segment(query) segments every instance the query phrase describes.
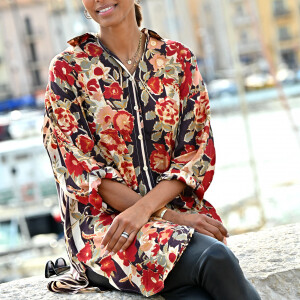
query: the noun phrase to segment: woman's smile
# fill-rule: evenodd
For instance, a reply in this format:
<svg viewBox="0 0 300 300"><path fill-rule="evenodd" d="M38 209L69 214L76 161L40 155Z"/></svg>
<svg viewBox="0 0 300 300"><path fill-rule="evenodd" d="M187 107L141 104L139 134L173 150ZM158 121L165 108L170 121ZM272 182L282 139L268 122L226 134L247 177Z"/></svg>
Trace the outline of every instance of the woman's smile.
<svg viewBox="0 0 300 300"><path fill-rule="evenodd" d="M108 5L102 6L97 9L96 8L96 13L102 16L105 16L113 12L115 9L117 5L118 4L113 4L115 5Z"/></svg>

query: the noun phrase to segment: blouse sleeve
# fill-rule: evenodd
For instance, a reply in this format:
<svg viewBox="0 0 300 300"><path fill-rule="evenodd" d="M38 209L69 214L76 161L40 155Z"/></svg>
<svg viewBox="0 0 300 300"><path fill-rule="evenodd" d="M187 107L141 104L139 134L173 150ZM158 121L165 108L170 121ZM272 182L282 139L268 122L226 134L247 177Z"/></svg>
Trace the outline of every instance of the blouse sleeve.
<svg viewBox="0 0 300 300"><path fill-rule="evenodd" d="M196 194L199 199L203 199L204 193L209 186L213 178L215 162L215 151L212 131L210 125L210 112L209 99L207 91L201 75L198 68L196 58L192 53L188 51L184 66L184 73L180 89L180 124L178 130L176 142L170 166L168 170L159 176L158 181L176 179L183 182Z"/></svg>
<svg viewBox="0 0 300 300"><path fill-rule="evenodd" d="M112 167L107 165L101 154L101 150L96 143L92 133L96 131L94 122L88 122L82 104L82 99L80 93L81 88L77 81L77 71L81 67L75 63L69 62L62 57L56 57L51 63L49 73L49 81L46 92L45 99L45 116L43 130L43 139L44 145L49 155L55 179L65 194L73 199L77 200L85 205L89 203L98 210L102 209L108 212L115 211L104 202L98 193L98 188L101 183L101 179L106 178L125 183L118 171Z"/></svg>

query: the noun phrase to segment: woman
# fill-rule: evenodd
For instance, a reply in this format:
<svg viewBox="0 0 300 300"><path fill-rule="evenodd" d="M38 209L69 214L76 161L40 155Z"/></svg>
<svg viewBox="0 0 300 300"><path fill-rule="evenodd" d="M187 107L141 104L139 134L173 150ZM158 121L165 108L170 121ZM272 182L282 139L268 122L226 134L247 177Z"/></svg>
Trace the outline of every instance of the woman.
<svg viewBox="0 0 300 300"><path fill-rule="evenodd" d="M225 245L228 233L212 205L203 199L204 193L210 184L214 173L215 155L210 119L208 96L193 53L180 43L162 39L158 34L146 29L140 31L141 13L139 5L132 0L82 0L87 12L101 27L98 35L86 34L69 41L70 47L54 58L51 64L45 103L46 109L44 132L44 143L49 155L56 180L67 248L71 264L71 273L48 285L50 291L74 293L89 286L135 292L148 296L160 293L167 299L259 299L257 292L245 278L235 257Z"/></svg>

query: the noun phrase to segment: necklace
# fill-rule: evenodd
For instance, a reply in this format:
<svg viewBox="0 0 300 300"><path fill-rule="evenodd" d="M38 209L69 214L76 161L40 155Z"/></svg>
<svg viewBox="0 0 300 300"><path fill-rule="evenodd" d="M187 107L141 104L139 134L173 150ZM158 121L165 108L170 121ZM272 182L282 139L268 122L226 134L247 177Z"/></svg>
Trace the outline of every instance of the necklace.
<svg viewBox="0 0 300 300"><path fill-rule="evenodd" d="M133 62L133 60L136 64L137 60L136 62L136 57L137 57L140 51L141 46L142 36L143 35L141 31L140 34L139 42L137 50L132 58L127 59L127 61L126 61L128 65L131 65Z"/></svg>

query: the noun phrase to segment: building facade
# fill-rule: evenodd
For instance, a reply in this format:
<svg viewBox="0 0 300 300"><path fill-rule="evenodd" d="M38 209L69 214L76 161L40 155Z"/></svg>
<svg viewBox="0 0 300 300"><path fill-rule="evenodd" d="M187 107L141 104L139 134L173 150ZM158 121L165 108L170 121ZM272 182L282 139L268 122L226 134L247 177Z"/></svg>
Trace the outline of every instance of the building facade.
<svg viewBox="0 0 300 300"><path fill-rule="evenodd" d="M143 26L154 30L164 37L180 41L190 47L197 56L200 69L206 81L233 75L234 71L232 67L232 46L237 46L240 60L246 72L253 72L265 69L266 63L266 52L271 58L272 62L277 68L284 63L288 68L296 69L300 67L300 0L149 0L141 0L144 18ZM90 31L98 31L98 24L84 18L82 0L2 0L0 6L0 100L19 97L35 93L45 88L48 76L48 66L53 56L61 51L67 46L66 41L77 35ZM229 32L234 34L236 45L230 45ZM226 22L225 14L229 14L230 22Z"/></svg>
<svg viewBox="0 0 300 300"><path fill-rule="evenodd" d="M262 36L266 49L270 55L273 62L277 67L283 64L292 69L296 69L300 67L300 0L269 0L259 1L257 0L257 7L259 15Z"/></svg>
<svg viewBox="0 0 300 300"><path fill-rule="evenodd" d="M94 22L85 18L83 12L82 2L79 0L52 0L48 1L40 0L6 0L0 2L0 100L5 100L13 98L19 98L28 95L43 94L48 80L48 70L51 59L58 53L67 47L67 41L75 36L87 31L92 31L97 27Z"/></svg>

